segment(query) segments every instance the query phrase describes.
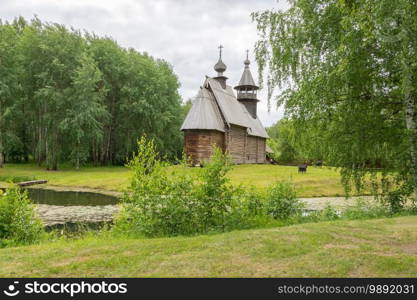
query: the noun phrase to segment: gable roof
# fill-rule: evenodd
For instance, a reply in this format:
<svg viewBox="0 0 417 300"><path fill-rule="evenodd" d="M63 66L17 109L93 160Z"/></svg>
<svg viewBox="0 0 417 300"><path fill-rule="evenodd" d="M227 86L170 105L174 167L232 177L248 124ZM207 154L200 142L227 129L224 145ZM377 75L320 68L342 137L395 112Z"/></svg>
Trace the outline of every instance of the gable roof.
<svg viewBox="0 0 417 300"><path fill-rule="evenodd" d="M216 130L224 132L224 123L214 98L208 90L204 88L200 88L197 96L193 102L192 106L185 119L182 125L181 130L190 129L197 129Z"/></svg>
<svg viewBox="0 0 417 300"><path fill-rule="evenodd" d="M225 122L229 127L231 124L246 127L249 135L265 138L269 138L268 134L260 122L259 118L253 118L247 110L245 106L237 100L235 95L231 86L227 86L223 89L220 83L215 79L207 77L206 81L200 90L180 130L193 129L207 129L216 130L224 132Z"/></svg>

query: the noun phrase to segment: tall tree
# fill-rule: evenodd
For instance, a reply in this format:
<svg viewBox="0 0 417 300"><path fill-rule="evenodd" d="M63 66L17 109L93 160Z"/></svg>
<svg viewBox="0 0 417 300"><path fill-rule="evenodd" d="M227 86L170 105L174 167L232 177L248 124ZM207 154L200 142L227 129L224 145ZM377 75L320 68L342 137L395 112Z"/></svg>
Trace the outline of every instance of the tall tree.
<svg viewBox="0 0 417 300"><path fill-rule="evenodd" d="M115 41L108 37L104 38L70 29L58 24L46 23L36 18L27 23L22 17L10 23L0 24L0 167L3 163L4 155L11 161L35 159L39 165L44 165L47 169L56 170L60 162L70 161L78 168L84 163L89 162L105 164L124 164L126 160L135 150L136 140L144 134L155 139L160 152L167 157L177 156L181 151L181 133L179 129L182 118L180 100L178 93L179 82L171 66L163 60L153 58L147 54L120 47Z"/></svg>
<svg viewBox="0 0 417 300"><path fill-rule="evenodd" d="M66 109L65 116L60 125L61 128L68 138L67 143L70 149L69 158L78 170L80 165L88 160L91 143L97 143L102 141L103 133L103 127L101 121L110 117L104 105L104 101L105 91L102 85L102 76L93 59L84 53L80 58L79 66L73 76L73 91Z"/></svg>
<svg viewBox="0 0 417 300"><path fill-rule="evenodd" d="M6 150L10 150L13 145L20 142L13 129L13 123L12 121L15 115L16 105L16 100L20 92L18 81L20 70L18 63L18 58L19 54L15 46L18 39L17 33L14 27L8 24L3 25L0 20L0 167L3 167L5 157L4 156Z"/></svg>
<svg viewBox="0 0 417 300"><path fill-rule="evenodd" d="M384 172L394 172L405 187L412 187L417 198L417 158L416 103L417 89L415 83L417 76L417 2L413 0L382 0L378 1L366 0L357 1L347 0L291 0L289 9L285 11L265 11L252 14L257 23L260 39L256 46L256 57L262 73L267 72L269 86L281 87L283 91L278 98L278 104L285 103L287 117L294 119L300 132L308 129L321 134L320 145L326 160L341 169L345 182L352 178L360 186L366 172L370 172L369 165L383 165ZM304 147L317 148L318 144L313 140Z"/></svg>

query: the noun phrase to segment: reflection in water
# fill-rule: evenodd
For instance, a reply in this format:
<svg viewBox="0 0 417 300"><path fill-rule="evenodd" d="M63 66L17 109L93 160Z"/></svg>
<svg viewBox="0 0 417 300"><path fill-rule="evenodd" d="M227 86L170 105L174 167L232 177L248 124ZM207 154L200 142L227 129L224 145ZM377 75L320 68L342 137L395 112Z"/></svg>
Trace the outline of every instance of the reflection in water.
<svg viewBox="0 0 417 300"><path fill-rule="evenodd" d="M65 206L97 206L117 204L119 201L118 197L96 193L86 192L60 191L56 191L44 189L27 189L30 199L35 203L39 204L43 204Z"/></svg>

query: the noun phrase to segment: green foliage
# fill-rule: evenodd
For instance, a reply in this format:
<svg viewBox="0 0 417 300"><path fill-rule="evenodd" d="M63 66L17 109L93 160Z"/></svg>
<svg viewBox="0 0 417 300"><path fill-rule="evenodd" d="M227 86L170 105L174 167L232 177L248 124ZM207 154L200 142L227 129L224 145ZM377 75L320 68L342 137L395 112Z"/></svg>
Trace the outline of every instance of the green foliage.
<svg viewBox="0 0 417 300"><path fill-rule="evenodd" d="M306 221L315 222L332 221L337 220L341 218L341 212L339 211L329 203L326 203L326 205L323 209L319 210L311 211L307 212L305 217L304 218Z"/></svg>
<svg viewBox="0 0 417 300"><path fill-rule="evenodd" d="M0 181L15 183L27 181L36 180L37 178L33 176L9 176L5 175L7 176L0 176Z"/></svg>
<svg viewBox="0 0 417 300"><path fill-rule="evenodd" d="M304 207L303 203L296 197L296 193L294 187L290 183L284 182L277 182L269 188L267 192L266 201L265 205L266 213L272 216L273 218L282 220L292 218L290 217L300 216Z"/></svg>
<svg viewBox="0 0 417 300"><path fill-rule="evenodd" d="M381 217L392 216L392 211L388 207L381 205L377 203L371 203L363 199L359 198L354 205L346 208L343 212L343 217L349 219L368 219Z"/></svg>
<svg viewBox="0 0 417 300"><path fill-rule="evenodd" d="M160 160L153 140L148 140L143 136L138 142L138 150L136 154L128 164L128 166L133 172L129 189L124 195L123 200L123 208L115 223L114 231L135 235L158 236L166 235L187 234L193 233L200 229L196 226L195 203L189 200L191 191L193 190L193 180L187 175L176 174L175 176L168 176L167 169L167 163Z"/></svg>
<svg viewBox="0 0 417 300"><path fill-rule="evenodd" d="M168 174L167 163L160 160L154 142L143 137L138 142L138 152L128 165L133 172L130 186L123 198L123 208L115 223L114 232L137 235L156 236L205 233L213 231L226 231L234 229L252 227L259 223L262 207L258 196L254 190L246 191L240 187L235 188L230 185L226 174L232 167L228 156L219 149L215 149L212 159L204 164L204 168L199 171L196 178L185 172L181 172L181 168L188 168L185 160L175 169L174 174Z"/></svg>
<svg viewBox="0 0 417 300"><path fill-rule="evenodd" d="M134 151L137 139L145 133L154 140L162 155L172 158L179 156L182 145L182 134L179 129L182 121L182 107L178 92L179 82L170 65L161 59L156 59L145 53L139 53L132 49L127 50L121 47L113 40L67 28L62 25L43 22L37 18L28 22L21 18L10 23L0 23L0 168L4 161L26 161L32 158L48 169L56 170L61 162L70 162L78 168L82 165L91 162L95 164L124 164Z"/></svg>
<svg viewBox="0 0 417 300"><path fill-rule="evenodd" d="M40 241L43 234L43 225L36 215L34 207L28 198L27 193L14 186L13 188L7 189L6 193L2 195L0 193L0 247L30 244Z"/></svg>
<svg viewBox="0 0 417 300"><path fill-rule="evenodd" d="M223 153L220 149L216 147L214 153L209 162L205 163L203 168L200 173L198 179L200 183L196 189L195 197L198 199L200 213L205 230L224 224L224 221L229 210L233 210L234 203L233 198L235 190L229 184L229 180L226 175L232 167L230 159L227 154Z"/></svg>
<svg viewBox="0 0 417 300"><path fill-rule="evenodd" d="M253 18L257 23L260 39L256 45L256 57L261 75L266 75L268 86L281 88L282 92L277 99L278 104L285 104L286 117L294 123L301 148L307 153L302 156L312 157L318 155L330 165L342 168L343 184L360 187L367 175L375 173L377 168L398 177L403 185L411 185L417 198L417 138L416 87L414 83L417 76L417 8L413 0L381 0L376 4L373 0L353 1L317 1L293 0L286 11L266 11L254 13Z"/></svg>
<svg viewBox="0 0 417 300"><path fill-rule="evenodd" d="M185 158L175 169L167 168L168 163L161 160L153 141L142 137L138 142L138 151L128 165L133 172L130 185L124 195L122 209L116 220L112 232L123 235L142 236L167 236L200 234L212 232L222 232L237 229L276 226L283 226L291 224L336 220L340 218L352 219L391 216L393 211L385 206L364 202L359 202L354 206L340 212L329 204L322 210L311 212L305 211L305 204L298 199L293 185L287 182L278 182L269 187L264 194L253 188L246 188L242 186L234 187L230 184L227 174L232 167L228 156L219 149L215 149L212 157L194 176L189 172L184 172L184 168L188 168ZM397 212L405 212L402 208Z"/></svg>
<svg viewBox="0 0 417 300"><path fill-rule="evenodd" d="M274 152L274 158L277 162L282 163L300 163L304 162L308 158L301 155L303 152L303 148L297 143L301 140L292 121L287 119L282 119L267 129L270 139L268 140L268 144Z"/></svg>

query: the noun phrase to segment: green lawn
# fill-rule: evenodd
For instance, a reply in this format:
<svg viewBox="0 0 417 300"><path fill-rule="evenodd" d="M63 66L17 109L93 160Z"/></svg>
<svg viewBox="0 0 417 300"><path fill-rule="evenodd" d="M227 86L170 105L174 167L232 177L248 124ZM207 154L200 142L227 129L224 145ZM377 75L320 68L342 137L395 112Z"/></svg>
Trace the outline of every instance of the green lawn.
<svg viewBox="0 0 417 300"><path fill-rule="evenodd" d="M307 174L299 174L296 166L254 165L238 165L230 172L230 176L232 183L237 184L253 185L258 188L264 188L276 180L291 180L296 186L300 197L307 197L330 196L343 195L343 188L340 182L340 175L336 170L325 167L321 168L309 167ZM32 164L7 164L4 168L0 168L0 177L5 176L33 176L39 179L48 179L48 185L78 187L120 191L127 187L129 179L129 170L124 167L86 167L76 170L65 166L58 171L47 171L42 168ZM198 172L200 168L190 168L188 172Z"/></svg>
<svg viewBox="0 0 417 300"><path fill-rule="evenodd" d="M221 234L186 237L147 239L117 239L94 237L73 241L60 241L31 246L0 249L0 277L7 277L158 277L162 276L199 277L295 277L414 277L417 273L417 216L359 221L339 221L297 225L277 228L237 231Z"/></svg>

